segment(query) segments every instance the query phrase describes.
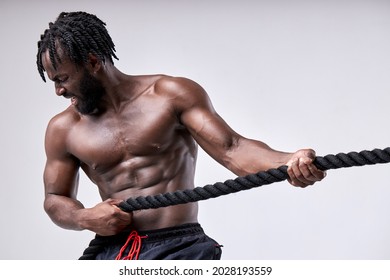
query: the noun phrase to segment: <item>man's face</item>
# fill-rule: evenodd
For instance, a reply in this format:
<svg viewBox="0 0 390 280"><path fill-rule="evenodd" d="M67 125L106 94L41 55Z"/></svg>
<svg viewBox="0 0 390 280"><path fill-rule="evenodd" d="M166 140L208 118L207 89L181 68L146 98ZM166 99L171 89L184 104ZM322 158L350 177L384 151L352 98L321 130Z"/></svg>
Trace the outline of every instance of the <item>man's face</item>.
<svg viewBox="0 0 390 280"><path fill-rule="evenodd" d="M100 108L102 98L106 93L105 89L100 81L92 75L89 72L84 66L77 66L73 63L65 56L60 54L61 59L61 63L57 63L56 69L54 69L51 63L48 51L43 54L42 62L48 77L51 80L55 83L55 91L58 96L62 96L71 100L71 104L82 114L86 115L96 113Z"/></svg>
<svg viewBox="0 0 390 280"><path fill-rule="evenodd" d="M104 88L101 82L94 77L85 69L84 69L82 77L79 84L79 90L80 96L75 104L76 109L82 114L86 115L91 114L98 111L100 103L102 98L106 93Z"/></svg>

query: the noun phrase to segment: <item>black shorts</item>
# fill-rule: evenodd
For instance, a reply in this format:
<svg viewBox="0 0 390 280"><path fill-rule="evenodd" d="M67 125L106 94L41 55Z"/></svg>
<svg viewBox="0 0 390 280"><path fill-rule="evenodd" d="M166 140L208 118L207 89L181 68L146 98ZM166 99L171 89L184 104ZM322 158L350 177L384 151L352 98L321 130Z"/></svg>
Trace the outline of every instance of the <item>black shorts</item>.
<svg viewBox="0 0 390 280"><path fill-rule="evenodd" d="M185 224L180 226L155 230L137 232L140 243L135 246L140 246L137 258L141 260L220 260L222 251L221 246L216 241L206 235L200 225L196 223L194 224ZM110 238L110 240L96 256L96 260L111 260L116 258L122 249L122 256L127 256L134 241L130 241L128 246L124 246L129 236L130 232L126 232Z"/></svg>

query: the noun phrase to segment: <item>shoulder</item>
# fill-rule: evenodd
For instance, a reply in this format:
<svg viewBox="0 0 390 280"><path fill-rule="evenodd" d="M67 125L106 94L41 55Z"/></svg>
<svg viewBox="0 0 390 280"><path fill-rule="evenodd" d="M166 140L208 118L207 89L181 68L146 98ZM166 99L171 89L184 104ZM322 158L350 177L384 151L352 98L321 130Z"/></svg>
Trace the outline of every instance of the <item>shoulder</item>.
<svg viewBox="0 0 390 280"><path fill-rule="evenodd" d="M174 103L175 107L183 108L188 107L192 107L198 104L210 103L208 95L202 86L196 82L190 79L183 77L159 76L154 85L154 90L156 94L164 96L168 98Z"/></svg>
<svg viewBox="0 0 390 280"><path fill-rule="evenodd" d="M81 118L79 114L71 106L67 108L67 109L51 118L51 119L48 124L47 129L50 130L54 130L58 132L61 131L66 131L72 128L76 123L80 121Z"/></svg>
<svg viewBox="0 0 390 280"><path fill-rule="evenodd" d="M68 136L71 131L80 120L80 115L70 106L64 111L54 116L49 122L47 126L45 138L45 144L46 148L66 148L66 144Z"/></svg>
<svg viewBox="0 0 390 280"><path fill-rule="evenodd" d="M183 95L191 93L196 94L206 94L205 90L196 82L188 78L184 77L176 77L167 75L159 74L154 75L150 75L132 76L131 78L143 88L146 93L150 88L154 94L163 95L169 95L176 96Z"/></svg>
<svg viewBox="0 0 390 280"><path fill-rule="evenodd" d="M197 83L194 81L190 79L183 77L176 77L164 75L158 75L155 84L155 88L156 92L164 93L179 94L184 94L192 92L198 93L199 92L205 93L204 89Z"/></svg>

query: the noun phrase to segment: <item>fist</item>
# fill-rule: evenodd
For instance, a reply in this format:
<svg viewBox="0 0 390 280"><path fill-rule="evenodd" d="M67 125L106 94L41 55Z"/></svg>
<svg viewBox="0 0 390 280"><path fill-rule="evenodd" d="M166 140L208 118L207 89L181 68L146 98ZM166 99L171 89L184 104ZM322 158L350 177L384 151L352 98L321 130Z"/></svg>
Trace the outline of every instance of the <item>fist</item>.
<svg viewBox="0 0 390 280"><path fill-rule="evenodd" d="M303 188L313 184L318 181L321 181L326 176L326 172L318 169L313 163L316 155L314 150L310 149L302 149L292 154L290 159L287 163L288 168L287 171L289 177L288 181L294 186L301 187Z"/></svg>
<svg viewBox="0 0 390 280"><path fill-rule="evenodd" d="M120 232L130 225L132 221L132 213L128 213L121 210L118 206L122 201L117 199L108 199L91 208L85 210L89 211L85 213L85 220L86 228L94 232L99 235L105 236L118 234Z"/></svg>

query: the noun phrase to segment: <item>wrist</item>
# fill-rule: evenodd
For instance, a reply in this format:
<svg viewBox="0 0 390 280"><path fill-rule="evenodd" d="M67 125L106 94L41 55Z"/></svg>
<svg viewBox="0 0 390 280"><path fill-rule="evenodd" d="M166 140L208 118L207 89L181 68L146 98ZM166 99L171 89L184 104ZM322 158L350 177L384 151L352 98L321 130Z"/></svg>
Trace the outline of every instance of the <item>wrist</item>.
<svg viewBox="0 0 390 280"><path fill-rule="evenodd" d="M74 211L73 215L74 217L75 225L77 228L77 230L83 230L88 229L88 218L87 220L88 215L88 213L87 215L88 209L83 208L85 209L79 209Z"/></svg>
<svg viewBox="0 0 390 280"><path fill-rule="evenodd" d="M280 152L278 159L276 161L276 168L281 166L288 165L289 165L293 158L294 154L295 153Z"/></svg>

